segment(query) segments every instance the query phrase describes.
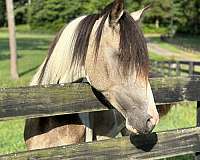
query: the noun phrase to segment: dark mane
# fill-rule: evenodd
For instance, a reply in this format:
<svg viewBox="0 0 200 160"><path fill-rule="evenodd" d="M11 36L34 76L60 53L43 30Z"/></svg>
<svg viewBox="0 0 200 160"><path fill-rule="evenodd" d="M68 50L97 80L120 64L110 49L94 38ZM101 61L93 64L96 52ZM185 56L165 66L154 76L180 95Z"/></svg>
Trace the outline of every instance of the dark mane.
<svg viewBox="0 0 200 160"><path fill-rule="evenodd" d="M119 48L120 52L118 59L120 67L123 71L124 75L127 76L133 68L136 72L146 78L148 77L149 63L148 52L146 42L144 37L137 23L126 10L119 21L120 29L120 44ZM73 39L74 43L73 57L71 66L84 66L86 57L91 33L95 23L98 19L102 17L102 19L98 27L96 32L94 53L96 58L98 55L98 51L100 46L102 34L105 22L111 12L113 3L111 3L99 14L90 15L84 18L79 24L77 28Z"/></svg>
<svg viewBox="0 0 200 160"><path fill-rule="evenodd" d="M148 51L146 41L141 30L140 29L137 23L131 16L128 12L124 12L124 13L120 20L119 19L120 29L120 41L119 50L120 48L119 62L124 74L127 75L130 71L135 70L136 70L137 74L144 76L146 78L148 78L149 68L149 62Z"/></svg>
<svg viewBox="0 0 200 160"><path fill-rule="evenodd" d="M95 50L96 57L97 57L101 39L102 33L104 26L105 22L111 11L113 3L111 3L102 10L101 13L97 14L89 15L82 20L79 24L75 32L72 45L74 44L74 46L70 47L73 49L73 53L72 62L71 66L84 66L88 48L90 36L95 23L99 18L103 17L99 26L96 32L95 45Z"/></svg>
<svg viewBox="0 0 200 160"><path fill-rule="evenodd" d="M131 16L128 12L125 11L119 21L120 29L120 40L119 49L120 53L118 57L118 61L121 69L126 77L132 70L136 70L138 75L139 74L146 78L148 77L149 63L148 52L146 42L144 36L139 28L137 23ZM86 16L79 24L76 30L73 38L72 43L73 54L71 67L74 66L76 67L85 65L85 63L88 47L91 33L96 21L100 18L102 19L98 27L96 32L95 43L94 53L96 58L98 55L98 51L100 46L102 33L106 19L108 18L112 10L113 2L104 8L100 13ZM49 53L41 74L40 78L40 82L42 80L46 66L56 43L62 32L62 31L58 35L49 51Z"/></svg>

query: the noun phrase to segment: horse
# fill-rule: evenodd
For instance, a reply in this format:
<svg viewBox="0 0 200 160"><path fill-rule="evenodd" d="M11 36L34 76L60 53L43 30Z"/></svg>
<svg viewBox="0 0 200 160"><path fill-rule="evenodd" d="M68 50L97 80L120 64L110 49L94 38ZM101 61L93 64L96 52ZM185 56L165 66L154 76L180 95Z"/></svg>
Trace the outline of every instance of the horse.
<svg viewBox="0 0 200 160"><path fill-rule="evenodd" d="M66 115L29 119L26 120L24 135L26 144L29 150L53 147L64 145L73 144L88 141L95 139L94 137L87 139L87 129L93 124L93 135L98 136L112 137L117 135L124 126L132 133L137 134L146 134L152 131L159 121L159 117L154 100L150 84L148 79L149 65L148 51L145 39L140 29L138 24L142 16L148 7L132 13L128 13L124 8L124 0L115 0L98 13L79 17L64 26L56 36L49 49L48 54L30 83L31 86L38 85L57 84L77 82L81 82L85 78L92 87L94 92L102 103L114 107L117 111L104 112L89 114L80 114ZM93 114L93 122L91 120Z"/></svg>

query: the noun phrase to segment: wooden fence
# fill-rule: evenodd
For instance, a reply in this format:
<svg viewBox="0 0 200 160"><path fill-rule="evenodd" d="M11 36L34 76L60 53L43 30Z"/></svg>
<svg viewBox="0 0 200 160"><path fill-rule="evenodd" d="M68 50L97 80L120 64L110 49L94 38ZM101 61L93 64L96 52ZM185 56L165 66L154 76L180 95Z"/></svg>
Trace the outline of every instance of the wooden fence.
<svg viewBox="0 0 200 160"><path fill-rule="evenodd" d="M155 73L160 76L172 76L189 75L189 76L196 75L200 75L200 61L151 61L152 72Z"/></svg>
<svg viewBox="0 0 200 160"><path fill-rule="evenodd" d="M111 139L103 141L93 142L41 150L32 151L0 156L0 159L6 160L9 159L23 160L28 159L32 160L45 159L89 159L157 159L195 153L198 160L198 154L200 151L200 103L198 102L197 105L197 127L164 132L160 133L154 133L147 135L134 136ZM7 89L0 89L0 120L6 120L18 117L28 118L49 116L52 115L57 115L98 111L109 110L99 102L93 94L89 85L87 84L67 84L62 86L55 85L51 86L31 87ZM200 76L191 76L189 77L157 78L150 79L156 103L158 104L173 103L183 101L200 101Z"/></svg>

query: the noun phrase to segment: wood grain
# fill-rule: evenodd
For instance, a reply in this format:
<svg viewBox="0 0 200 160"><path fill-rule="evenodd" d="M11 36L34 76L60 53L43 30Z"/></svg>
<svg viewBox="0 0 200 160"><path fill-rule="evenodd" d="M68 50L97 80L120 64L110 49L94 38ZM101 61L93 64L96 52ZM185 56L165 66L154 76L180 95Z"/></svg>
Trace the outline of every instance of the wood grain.
<svg viewBox="0 0 200 160"><path fill-rule="evenodd" d="M0 89L0 119L5 120L14 118L18 117L29 118L47 116L53 115L68 114L86 112L91 112L95 111L108 110L108 108L102 105L96 98L91 90L91 87L87 84L68 84L61 86L50 86L30 87L18 88L4 89ZM195 77L159 78L155 78L150 80L153 91L154 96L157 104L173 103L183 101L200 101L200 76L194 76Z"/></svg>
<svg viewBox="0 0 200 160"><path fill-rule="evenodd" d="M148 160L153 159L157 159L171 157L188 154L194 153L200 151L200 143L199 139L200 133L200 128L193 128L187 129L177 130L166 132L155 134L157 133L153 133L149 135L137 136L133 136L113 139L102 141L67 146L49 149L32 151L30 152L26 152L4 156L1 156L0 159L5 160L12 160L10 159L19 160L28 160L26 159L35 160L44 160L48 159L55 160L66 159L70 160L95 159L109 159L114 160L129 159L133 160L134 159Z"/></svg>

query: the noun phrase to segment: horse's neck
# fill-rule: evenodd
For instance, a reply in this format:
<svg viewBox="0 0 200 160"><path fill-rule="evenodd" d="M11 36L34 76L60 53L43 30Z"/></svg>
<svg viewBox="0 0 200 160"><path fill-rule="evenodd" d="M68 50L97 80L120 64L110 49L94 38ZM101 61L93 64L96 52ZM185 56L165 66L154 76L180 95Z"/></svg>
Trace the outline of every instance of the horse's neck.
<svg viewBox="0 0 200 160"><path fill-rule="evenodd" d="M67 83L75 81L83 77L86 77L85 74L84 68L77 68L76 70L72 71L70 68L71 64L72 60L73 49L71 48L72 46L72 42L73 36L77 27L79 23L84 17L85 16L83 16L74 20L66 26L57 42L57 43L54 48L46 66L44 74L42 80L41 84L50 84L63 83ZM40 76L45 62L43 62L38 71L35 75L31 83L31 85L37 85L39 82L39 78Z"/></svg>

